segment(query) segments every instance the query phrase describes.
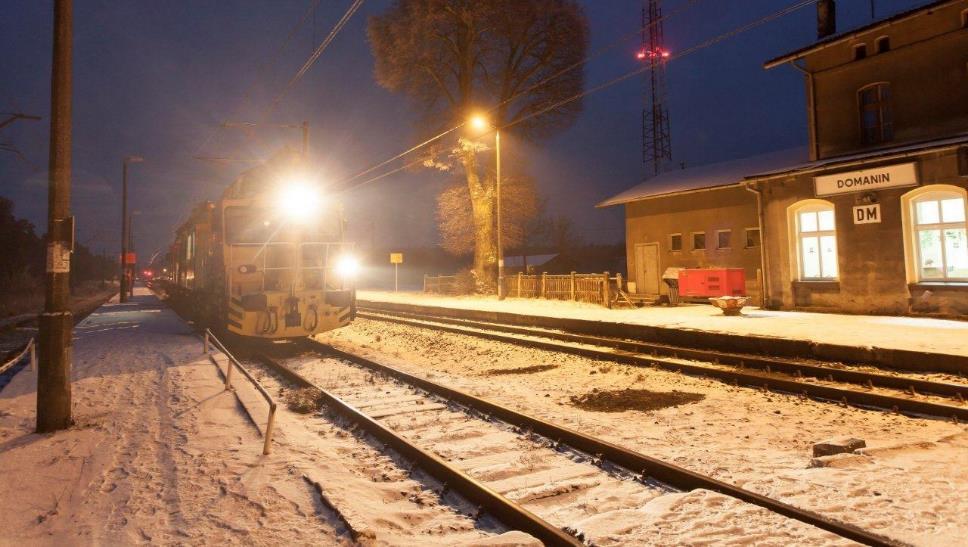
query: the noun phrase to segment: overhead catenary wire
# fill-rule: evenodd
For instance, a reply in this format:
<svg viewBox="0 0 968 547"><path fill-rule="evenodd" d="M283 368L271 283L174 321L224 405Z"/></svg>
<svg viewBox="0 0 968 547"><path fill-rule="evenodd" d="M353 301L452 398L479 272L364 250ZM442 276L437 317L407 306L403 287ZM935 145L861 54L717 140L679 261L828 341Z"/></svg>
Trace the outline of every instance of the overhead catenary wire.
<svg viewBox="0 0 968 547"><path fill-rule="evenodd" d="M289 31L283 42L261 63L256 67L255 75L246 87L240 99L239 106L243 105L251 98L251 94L267 69L267 67L281 55L292 40L309 18L317 9L322 0L312 0L309 6L296 23ZM224 123L228 120L223 120L222 124L216 124L208 134L196 151L192 156L197 157L201 152L212 140L220 130L224 128Z"/></svg>
<svg viewBox="0 0 968 547"><path fill-rule="evenodd" d="M814 4L816 0L801 0L794 4L756 20L728 31L678 53L670 55L665 62L671 62L706 48L801 9L808 5ZM556 102L548 106L531 113L506 125L489 131L505 129L546 113L589 95L610 87L648 71L652 68L647 66L633 70L581 92ZM385 165L431 143L441 137L463 127L462 123L438 135L381 164ZM403 168L398 168L390 173L380 175L340 189L345 191L357 188L379 180L392 173L399 172ZM359 174L343 182L355 181Z"/></svg>

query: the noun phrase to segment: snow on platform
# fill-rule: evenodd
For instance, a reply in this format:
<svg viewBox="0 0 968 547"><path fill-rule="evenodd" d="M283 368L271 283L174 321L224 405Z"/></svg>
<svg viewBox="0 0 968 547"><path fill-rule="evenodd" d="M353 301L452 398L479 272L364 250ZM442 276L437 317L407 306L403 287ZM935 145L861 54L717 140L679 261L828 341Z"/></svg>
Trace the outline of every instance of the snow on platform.
<svg viewBox="0 0 968 547"><path fill-rule="evenodd" d="M53 544L213 543L302 544L335 542L336 532L320 514L318 503L304 481L283 462L261 455L262 438L246 418L232 392L224 390L217 368L203 355L202 342L183 321L145 289L138 289L130 303L108 302L75 327L72 378L75 427L52 434L35 435L36 373L25 368L0 394L0 514L4 515L0 544L34 543Z"/></svg>
<svg viewBox="0 0 968 547"><path fill-rule="evenodd" d="M471 296L456 297L428 295L421 293L359 290L356 295L360 301L388 302L512 313L702 331L743 336L748 335L807 341L817 343L857 347L867 347L968 356L968 321L947 320L930 318L854 315L792 311L776 311L745 307L743 316L729 318L712 306L699 304L674 307L660 306L631 309L607 309L601 306L578 302L509 298L501 302L495 297Z"/></svg>

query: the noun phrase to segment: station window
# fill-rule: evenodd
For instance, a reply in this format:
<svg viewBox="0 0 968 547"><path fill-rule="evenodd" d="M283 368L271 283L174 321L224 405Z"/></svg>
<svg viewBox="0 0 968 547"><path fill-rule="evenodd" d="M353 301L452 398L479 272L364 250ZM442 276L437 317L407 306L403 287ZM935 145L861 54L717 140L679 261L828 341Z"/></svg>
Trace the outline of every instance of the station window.
<svg viewBox="0 0 968 547"><path fill-rule="evenodd" d="M795 241L796 262L798 263L798 277L802 280L836 280L838 276L838 259L835 216L833 204L820 200L807 200L791 207L791 219L796 236Z"/></svg>
<svg viewBox="0 0 968 547"><path fill-rule="evenodd" d="M867 52L866 44L858 44L853 47L853 60L860 60L866 58Z"/></svg>
<svg viewBox="0 0 968 547"><path fill-rule="evenodd" d="M882 36L876 39L875 43L876 53L881 54L890 51L891 47L890 42L890 38L887 36Z"/></svg>
<svg viewBox="0 0 968 547"><path fill-rule="evenodd" d="M705 232L693 232L692 237L693 243L692 250L706 250L706 239Z"/></svg>
<svg viewBox="0 0 968 547"><path fill-rule="evenodd" d="M751 248L760 246L760 232L759 228L747 228L745 231L745 248Z"/></svg>
<svg viewBox="0 0 968 547"><path fill-rule="evenodd" d="M910 200L910 215L916 272L918 281L957 282L968 281L968 236L966 236L966 202L965 191L956 187L923 187Z"/></svg>
<svg viewBox="0 0 968 547"><path fill-rule="evenodd" d="M961 20L962 28L968 28L968 8L961 13Z"/></svg>
<svg viewBox="0 0 968 547"><path fill-rule="evenodd" d="M717 233L717 249L731 249L731 230L718 230Z"/></svg>
<svg viewBox="0 0 968 547"><path fill-rule="evenodd" d="M867 145L880 143L889 141L893 139L893 118L891 102L891 91L890 84L886 82L880 82L863 87L858 92L858 97L862 138L863 143Z"/></svg>
<svg viewBox="0 0 968 547"><path fill-rule="evenodd" d="M669 237L669 242L670 242L669 246L671 251L682 251L682 234L671 234Z"/></svg>

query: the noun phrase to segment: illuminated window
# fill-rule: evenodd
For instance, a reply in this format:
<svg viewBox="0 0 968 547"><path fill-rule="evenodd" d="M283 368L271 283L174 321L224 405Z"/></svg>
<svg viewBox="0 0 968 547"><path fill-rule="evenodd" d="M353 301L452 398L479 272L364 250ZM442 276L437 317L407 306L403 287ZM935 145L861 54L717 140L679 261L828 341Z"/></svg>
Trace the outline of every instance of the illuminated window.
<svg viewBox="0 0 968 547"><path fill-rule="evenodd" d="M747 228L745 231L745 247L747 248L758 247L760 244L760 232L759 228Z"/></svg>
<svg viewBox="0 0 968 547"><path fill-rule="evenodd" d="M870 145L889 141L893 139L893 118L891 104L891 91L889 83L881 82L861 88L858 92L862 138L864 144Z"/></svg>
<svg viewBox="0 0 968 547"><path fill-rule="evenodd" d="M705 232L695 232L692 234L693 244L693 250L706 250L706 241Z"/></svg>
<svg viewBox="0 0 968 547"><path fill-rule="evenodd" d="M941 189L926 188L909 200L910 214L916 274L917 281L968 281L968 237L966 237L966 202L965 191L953 187Z"/></svg>
<svg viewBox="0 0 968 547"><path fill-rule="evenodd" d="M670 238L670 251L681 251L682 247L682 234L672 234L668 237Z"/></svg>
<svg viewBox="0 0 968 547"><path fill-rule="evenodd" d="M890 51L891 46L890 43L890 38L887 36L883 36L876 39L875 43L876 53L881 54Z"/></svg>
<svg viewBox="0 0 968 547"><path fill-rule="evenodd" d="M866 44L859 44L854 46L853 51L853 56L854 60L860 60L866 58L867 52Z"/></svg>
<svg viewBox="0 0 968 547"><path fill-rule="evenodd" d="M731 230L718 230L717 233L717 249L727 249L731 248Z"/></svg>
<svg viewBox="0 0 968 547"><path fill-rule="evenodd" d="M795 234L795 253L798 270L798 279L803 280L836 280L838 276L838 259L835 216L833 204L820 200L807 200L791 207L790 213L793 230Z"/></svg>

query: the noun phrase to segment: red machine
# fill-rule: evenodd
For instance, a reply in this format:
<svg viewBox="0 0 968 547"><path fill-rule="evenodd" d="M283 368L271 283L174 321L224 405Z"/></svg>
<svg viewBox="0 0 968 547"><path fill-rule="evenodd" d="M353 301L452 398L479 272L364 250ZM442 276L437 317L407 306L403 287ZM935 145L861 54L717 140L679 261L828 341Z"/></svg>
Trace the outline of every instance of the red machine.
<svg viewBox="0 0 968 547"><path fill-rule="evenodd" d="M710 268L708 269L683 269L678 272L679 292L682 297L702 297L700 298L727 296L746 296L745 270L741 268Z"/></svg>

